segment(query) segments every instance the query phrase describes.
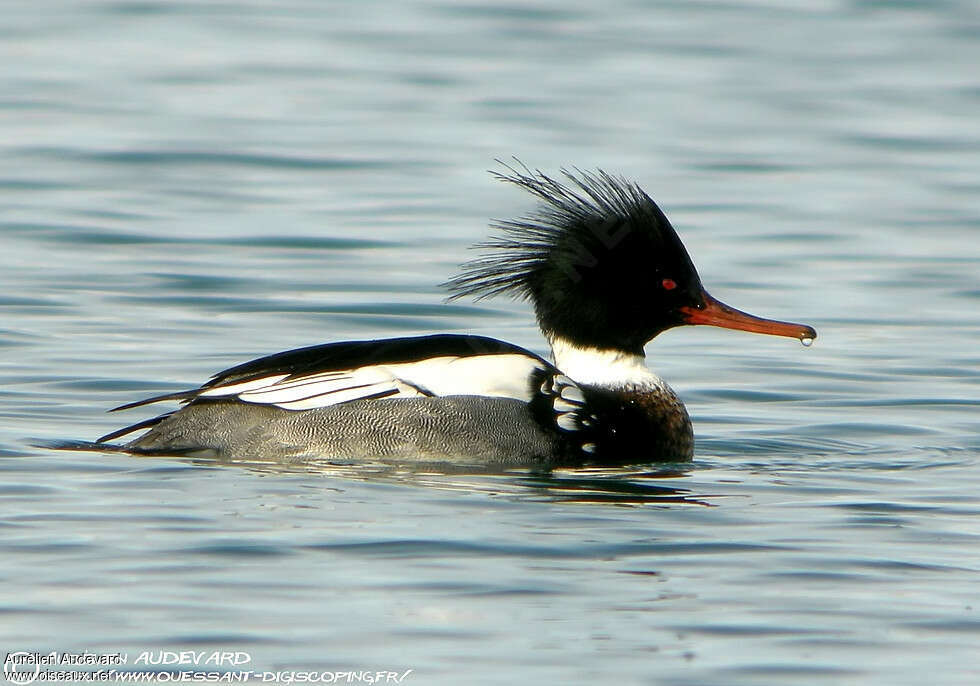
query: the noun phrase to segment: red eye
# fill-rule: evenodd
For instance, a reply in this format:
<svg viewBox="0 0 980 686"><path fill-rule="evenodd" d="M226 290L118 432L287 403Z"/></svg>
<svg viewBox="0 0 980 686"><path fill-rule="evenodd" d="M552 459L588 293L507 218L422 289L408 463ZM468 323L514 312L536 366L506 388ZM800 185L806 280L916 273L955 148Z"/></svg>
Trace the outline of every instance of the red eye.
<svg viewBox="0 0 980 686"><path fill-rule="evenodd" d="M664 289L669 291L673 290L677 287L677 283L673 280L668 278L663 279L661 284Z"/></svg>

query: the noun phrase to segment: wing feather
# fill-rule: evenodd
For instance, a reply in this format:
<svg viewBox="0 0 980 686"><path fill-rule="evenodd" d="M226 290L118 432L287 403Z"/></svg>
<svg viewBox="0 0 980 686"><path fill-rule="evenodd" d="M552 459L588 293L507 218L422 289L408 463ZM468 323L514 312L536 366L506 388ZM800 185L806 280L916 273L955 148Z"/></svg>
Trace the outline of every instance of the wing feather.
<svg viewBox="0 0 980 686"><path fill-rule="evenodd" d="M532 380L542 371L555 369L547 361L524 349L493 339L475 336L437 335L376 341L359 341L324 345L290 351L252 361L217 374L206 384L198 389L158 397L124 406L131 407L166 399L179 399L186 403L201 399L233 399L253 404L268 405L291 410L306 410L359 400L404 397L471 395L515 398L529 402L534 390Z"/></svg>

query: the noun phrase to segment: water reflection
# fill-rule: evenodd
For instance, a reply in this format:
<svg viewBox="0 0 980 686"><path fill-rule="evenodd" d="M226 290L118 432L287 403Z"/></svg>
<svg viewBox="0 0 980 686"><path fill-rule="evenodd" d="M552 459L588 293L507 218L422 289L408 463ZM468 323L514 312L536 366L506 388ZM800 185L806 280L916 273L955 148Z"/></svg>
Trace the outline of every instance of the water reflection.
<svg viewBox="0 0 980 686"><path fill-rule="evenodd" d="M597 468L563 469L546 472L518 469L503 470L486 467L479 469L469 465L429 464L416 466L386 463L381 461L349 463L320 461L241 460L232 458L200 455L134 455L120 447L81 441L35 441L36 447L58 450L130 454L135 459L176 458L196 466L240 468L263 474L309 474L327 478L360 481L376 481L469 493L479 492L522 499L583 504L652 505L661 504L714 506L708 499L722 497L722 494L700 494L669 481L690 476L695 466L689 462L663 463L627 468Z"/></svg>

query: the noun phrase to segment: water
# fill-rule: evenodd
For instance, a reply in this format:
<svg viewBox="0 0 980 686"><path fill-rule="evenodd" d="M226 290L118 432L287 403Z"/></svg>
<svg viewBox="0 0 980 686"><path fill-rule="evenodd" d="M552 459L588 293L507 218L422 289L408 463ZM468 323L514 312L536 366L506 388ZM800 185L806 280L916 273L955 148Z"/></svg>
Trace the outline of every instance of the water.
<svg viewBox="0 0 980 686"><path fill-rule="evenodd" d="M402 683L973 684L980 682L978 580L980 254L977 6L972 2L532 3L92 2L5 3L0 11L2 160L0 171L0 437L3 551L0 560L3 651L245 651L254 670L414 670ZM35 439L92 439L140 416L104 414L113 405L199 383L215 371L265 353L331 340L452 331L493 335L545 353L526 305L502 300L445 304L440 288L492 217L509 218L529 209L528 199L484 171L512 155L552 173L562 165L605 168L638 180L673 218L713 296L752 313L811 324L820 332L814 345L699 327L667 332L648 348L651 364L685 398L699 441L693 464L559 472L551 476L414 474L213 463L46 450Z"/></svg>

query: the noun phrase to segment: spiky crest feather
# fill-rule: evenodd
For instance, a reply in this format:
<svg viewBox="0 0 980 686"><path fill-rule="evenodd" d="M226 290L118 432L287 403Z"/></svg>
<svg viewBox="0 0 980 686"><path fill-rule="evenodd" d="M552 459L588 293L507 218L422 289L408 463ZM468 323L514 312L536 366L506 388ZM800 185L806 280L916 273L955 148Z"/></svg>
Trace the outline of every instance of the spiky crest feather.
<svg viewBox="0 0 980 686"><path fill-rule="evenodd" d="M651 222L661 231L669 224L656 203L635 183L598 169L593 173L574 168L560 170L567 183L551 178L538 169L532 170L515 158L518 168L497 160L509 173L491 172L496 179L524 188L542 202L534 211L516 220L496 220L489 226L499 234L473 247L486 253L461 265L459 274L443 284L451 293L450 299L473 295L478 300L502 294L510 294L522 299L533 299L534 282L558 251L564 251L568 258L589 254L591 244L602 238L597 226L615 230L617 225L641 230Z"/></svg>

